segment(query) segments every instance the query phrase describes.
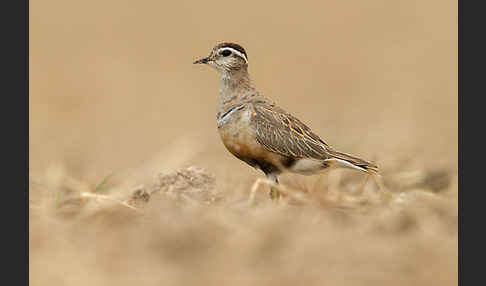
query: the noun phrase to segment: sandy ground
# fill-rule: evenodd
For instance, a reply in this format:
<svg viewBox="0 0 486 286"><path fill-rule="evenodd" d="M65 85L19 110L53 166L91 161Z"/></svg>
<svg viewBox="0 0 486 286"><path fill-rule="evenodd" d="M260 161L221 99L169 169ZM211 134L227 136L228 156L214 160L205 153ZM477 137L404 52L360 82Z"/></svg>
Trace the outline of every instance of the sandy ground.
<svg viewBox="0 0 486 286"><path fill-rule="evenodd" d="M34 0L30 2L30 234L30 285L385 285L457 285L457 1L300 1L292 3L249 1L242 2L214 1L84 1ZM383 193L363 174L347 170L332 170L317 176L284 175L280 181L289 189L288 199L278 205L268 202L267 185L257 189L254 206L247 203L254 181L264 176L227 153L216 131L215 112L219 78L214 70L190 64L196 59L207 55L212 47L223 40L241 43L248 52L251 76L261 92L302 120L334 148L375 161L380 167L384 185Z"/></svg>

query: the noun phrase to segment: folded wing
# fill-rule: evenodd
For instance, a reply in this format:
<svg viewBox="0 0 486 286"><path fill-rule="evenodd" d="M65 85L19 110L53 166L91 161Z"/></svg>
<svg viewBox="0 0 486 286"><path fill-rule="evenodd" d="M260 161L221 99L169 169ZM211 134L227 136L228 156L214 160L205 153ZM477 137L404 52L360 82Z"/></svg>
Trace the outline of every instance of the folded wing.
<svg viewBox="0 0 486 286"><path fill-rule="evenodd" d="M286 156L297 158L310 158L320 160L324 160L330 157L328 153L329 145L325 143L322 139L311 131L305 124L282 109L269 103L262 102L253 104L254 114L253 113L257 141L270 151Z"/></svg>

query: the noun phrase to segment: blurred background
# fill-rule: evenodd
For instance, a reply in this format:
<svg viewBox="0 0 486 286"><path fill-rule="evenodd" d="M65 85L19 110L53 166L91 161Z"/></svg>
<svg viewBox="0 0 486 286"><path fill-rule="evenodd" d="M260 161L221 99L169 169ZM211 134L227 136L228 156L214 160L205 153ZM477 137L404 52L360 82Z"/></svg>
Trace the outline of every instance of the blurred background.
<svg viewBox="0 0 486 286"><path fill-rule="evenodd" d="M369 285L408 285L412 283L457 285L457 233L453 230L457 223L457 69L457 1L388 1L382 0L360 1L128 1L118 0L87 1L31 0L30 5L30 81L29 117L30 179L53 193L48 181L57 170L90 190L110 175L109 185L129 188L152 181L155 173L196 165L215 175L217 189L227 194L237 190L245 194L261 173L234 158L221 144L216 125L216 102L220 82L219 75L209 67L192 65L193 61L204 56L219 42L230 41L241 44L248 53L250 75L259 90L304 122L336 149L375 161L390 180L387 185L392 191L403 190L409 183L406 174L428 178L411 187L440 196L441 205L438 212L447 214L446 231L417 232L413 243L400 234L382 243L381 233L362 234L364 243L351 247L352 251L375 254L366 257L379 263L360 272L367 259L353 260L348 247L355 235L330 225L322 231L298 226L302 221L287 222L288 215L272 214L263 222L254 222L257 229L275 229L269 236L278 236L287 229L309 234L306 242L297 237L281 247L291 250L300 245L312 245L297 256L287 252L287 259L314 261L320 270L307 277L307 285L329 279L341 285ZM197 234L208 243L213 239L223 244L213 253L239 248L255 254L240 264L176 262L166 255L159 261L152 256L164 245L143 244L133 249L139 230L115 229L103 245L95 247L98 237L84 238L82 243L71 242L80 235L63 224L40 223L40 214L31 213L30 266L32 285L81 285L80 281L94 285L128 285L142 275L148 285L165 281L164 285L199 284L230 281L228 274L239 270L246 279L241 284L299 284L268 264L259 271L244 266L260 256L259 245L233 237L221 240L213 237L226 223L210 209L194 211L209 215L206 223L192 224L192 213L152 211L158 216L182 216L176 239ZM305 255L340 248L349 259L341 260L337 254L332 261ZM169 226L158 221L141 229L153 237L166 237L155 230ZM85 248L105 249L106 245L127 251L89 256ZM313 178L289 175L282 178L285 184L305 184ZM388 262L410 251L413 258L395 268ZM395 253L393 245L380 256L373 247L401 240ZM226 261L205 252L188 252L189 261L198 257ZM47 197L30 187L31 202L37 203ZM112 268L108 264L136 256L135 262ZM223 264L229 272L221 277L215 274ZM199 280L193 281L183 275L190 270ZM84 276L82 269L90 269L90 278ZM46 264L58 269L45 272ZM244 259L237 251L232 259ZM432 270L425 272L420 270L433 264ZM376 221L358 217L371 225ZM351 268L362 274L349 275ZM143 265L147 273L133 265ZM45 233L55 233L55 240ZM96 232L103 230L90 225ZM394 224L396 217L386 223Z"/></svg>

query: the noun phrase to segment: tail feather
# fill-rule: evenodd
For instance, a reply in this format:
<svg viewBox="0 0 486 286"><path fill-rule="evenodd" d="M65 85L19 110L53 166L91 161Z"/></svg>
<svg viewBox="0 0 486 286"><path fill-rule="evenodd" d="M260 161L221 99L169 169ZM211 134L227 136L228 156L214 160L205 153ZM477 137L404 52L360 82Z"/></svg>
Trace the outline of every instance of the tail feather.
<svg viewBox="0 0 486 286"><path fill-rule="evenodd" d="M361 170L361 171L369 173L374 174L378 173L378 166L375 164L353 156L351 155L336 151L330 150L328 152L331 158L325 161L336 163L337 166Z"/></svg>

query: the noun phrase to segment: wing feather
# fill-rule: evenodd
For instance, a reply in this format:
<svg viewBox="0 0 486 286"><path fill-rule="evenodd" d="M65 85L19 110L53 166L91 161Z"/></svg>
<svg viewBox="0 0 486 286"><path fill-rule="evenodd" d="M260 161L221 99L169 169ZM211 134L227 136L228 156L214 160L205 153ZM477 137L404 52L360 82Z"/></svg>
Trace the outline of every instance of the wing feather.
<svg viewBox="0 0 486 286"><path fill-rule="evenodd" d="M311 158L320 160L324 160L330 157L327 151L331 147L318 136L311 131L305 124L282 109L270 103L264 102L256 102L252 104L254 109L253 120L256 131L256 137L257 141L270 151L286 156L301 158Z"/></svg>

